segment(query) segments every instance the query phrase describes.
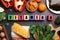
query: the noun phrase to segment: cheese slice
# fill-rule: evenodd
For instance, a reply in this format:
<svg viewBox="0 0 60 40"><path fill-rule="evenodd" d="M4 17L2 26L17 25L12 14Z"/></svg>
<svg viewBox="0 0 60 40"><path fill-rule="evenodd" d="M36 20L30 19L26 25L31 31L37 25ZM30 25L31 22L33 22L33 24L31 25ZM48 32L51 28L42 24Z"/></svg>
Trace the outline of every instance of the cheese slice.
<svg viewBox="0 0 60 40"><path fill-rule="evenodd" d="M28 38L29 37L29 33L20 25L16 23L14 23L12 27L12 32L13 32L19 35L20 36L25 37L23 38Z"/></svg>

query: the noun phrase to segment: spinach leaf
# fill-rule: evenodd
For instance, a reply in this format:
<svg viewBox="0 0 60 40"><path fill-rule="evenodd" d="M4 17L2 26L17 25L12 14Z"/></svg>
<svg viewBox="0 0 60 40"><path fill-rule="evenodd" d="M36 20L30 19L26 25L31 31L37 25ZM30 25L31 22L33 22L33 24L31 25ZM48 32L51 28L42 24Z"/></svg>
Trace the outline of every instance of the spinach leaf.
<svg viewBox="0 0 60 40"><path fill-rule="evenodd" d="M33 34L36 32L36 28L37 28L35 24L33 25L31 25L30 28L30 33Z"/></svg>

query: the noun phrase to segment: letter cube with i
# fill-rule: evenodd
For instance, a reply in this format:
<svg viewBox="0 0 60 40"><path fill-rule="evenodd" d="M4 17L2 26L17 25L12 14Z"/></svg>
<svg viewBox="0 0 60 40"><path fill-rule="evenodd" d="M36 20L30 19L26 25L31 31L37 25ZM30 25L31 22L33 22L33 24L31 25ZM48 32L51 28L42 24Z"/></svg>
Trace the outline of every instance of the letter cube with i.
<svg viewBox="0 0 60 40"><path fill-rule="evenodd" d="M14 20L14 15L8 15L8 20Z"/></svg>
<svg viewBox="0 0 60 40"><path fill-rule="evenodd" d="M18 20L18 15L14 15L14 20Z"/></svg>
<svg viewBox="0 0 60 40"><path fill-rule="evenodd" d="M28 15L30 16L30 20L34 20L34 15Z"/></svg>
<svg viewBox="0 0 60 40"><path fill-rule="evenodd" d="M41 21L45 20L45 15L40 15L40 20L43 20Z"/></svg>
<svg viewBox="0 0 60 40"><path fill-rule="evenodd" d="M18 18L18 20L24 20L24 15L19 15Z"/></svg>
<svg viewBox="0 0 60 40"><path fill-rule="evenodd" d="M24 15L24 20L29 20L29 15Z"/></svg>
<svg viewBox="0 0 60 40"><path fill-rule="evenodd" d="M39 15L35 15L35 20L40 20Z"/></svg>
<svg viewBox="0 0 60 40"><path fill-rule="evenodd" d="M48 15L48 21L53 21L54 20L54 16L52 15Z"/></svg>

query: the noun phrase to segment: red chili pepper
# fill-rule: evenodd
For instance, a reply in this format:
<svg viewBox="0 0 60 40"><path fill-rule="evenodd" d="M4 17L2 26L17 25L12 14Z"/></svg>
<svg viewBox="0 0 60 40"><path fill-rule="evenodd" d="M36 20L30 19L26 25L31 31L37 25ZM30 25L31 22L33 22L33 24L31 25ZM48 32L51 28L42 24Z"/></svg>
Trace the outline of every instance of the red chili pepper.
<svg viewBox="0 0 60 40"><path fill-rule="evenodd" d="M1 0L2 4L7 8L9 8L13 6L13 0Z"/></svg>
<svg viewBox="0 0 60 40"><path fill-rule="evenodd" d="M14 9L19 12L22 12L24 9L26 5L26 0L14 0ZM23 2L22 6L21 4L18 4L18 1L19 3ZM19 1L20 1L20 2Z"/></svg>

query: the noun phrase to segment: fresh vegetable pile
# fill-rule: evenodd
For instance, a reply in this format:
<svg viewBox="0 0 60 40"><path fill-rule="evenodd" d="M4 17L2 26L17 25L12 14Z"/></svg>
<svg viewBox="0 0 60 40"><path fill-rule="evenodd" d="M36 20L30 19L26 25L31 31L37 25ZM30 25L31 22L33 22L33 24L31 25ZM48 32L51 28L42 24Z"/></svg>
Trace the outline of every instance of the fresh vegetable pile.
<svg viewBox="0 0 60 40"><path fill-rule="evenodd" d="M43 27L42 27L38 25L31 25L30 28L30 33L34 36L35 40L54 40L53 37L55 33L55 30L51 30L51 27L47 25L46 25Z"/></svg>

